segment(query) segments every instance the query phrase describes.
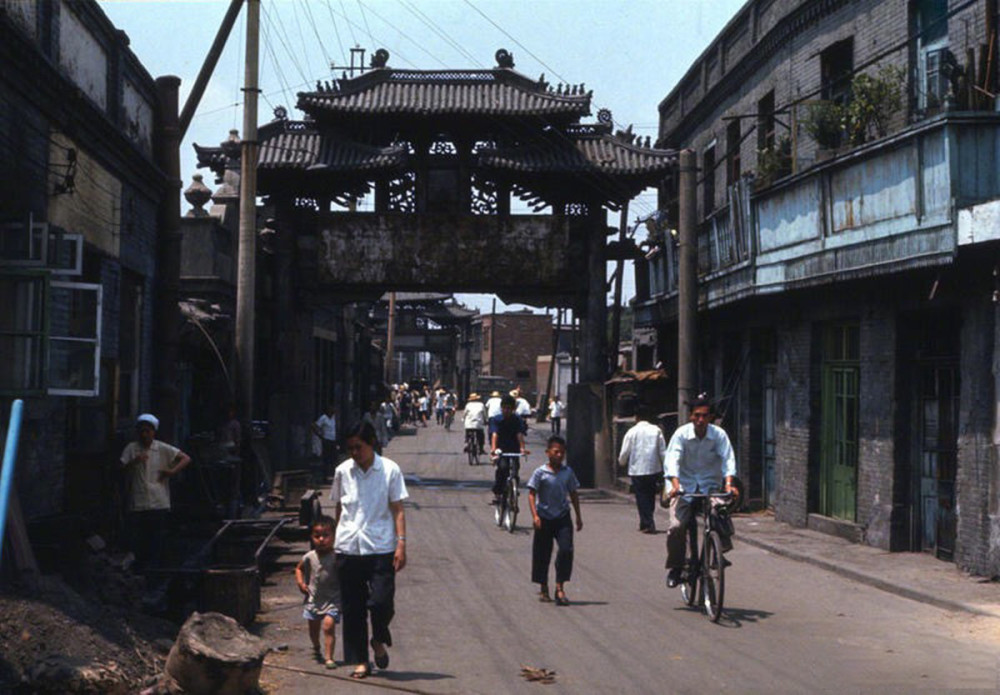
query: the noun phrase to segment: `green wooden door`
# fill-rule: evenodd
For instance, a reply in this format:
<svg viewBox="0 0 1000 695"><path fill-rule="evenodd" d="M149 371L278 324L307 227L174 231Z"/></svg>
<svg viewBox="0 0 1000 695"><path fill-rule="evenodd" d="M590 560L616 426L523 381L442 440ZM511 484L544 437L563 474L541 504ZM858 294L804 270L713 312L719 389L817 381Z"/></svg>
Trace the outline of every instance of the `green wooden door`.
<svg viewBox="0 0 1000 695"><path fill-rule="evenodd" d="M856 520L856 507L858 452L859 379L860 371L858 364L858 332L856 324L830 326L826 336L822 374L822 409L820 491L820 514L852 522Z"/></svg>

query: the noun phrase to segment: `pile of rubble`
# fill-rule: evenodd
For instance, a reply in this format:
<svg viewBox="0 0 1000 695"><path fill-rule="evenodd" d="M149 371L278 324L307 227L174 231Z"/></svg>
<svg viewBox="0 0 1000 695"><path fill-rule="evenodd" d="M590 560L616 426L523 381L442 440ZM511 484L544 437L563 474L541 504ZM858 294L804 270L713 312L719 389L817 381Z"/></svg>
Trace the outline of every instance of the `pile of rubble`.
<svg viewBox="0 0 1000 695"><path fill-rule="evenodd" d="M136 692L162 670L163 663L177 633L177 625L145 614L141 610L144 581L129 571L129 556L108 554L99 538L88 541L91 550L78 566L64 568L65 579L50 575L35 576L26 575L12 586L5 586L0 594L0 693L123 693Z"/></svg>

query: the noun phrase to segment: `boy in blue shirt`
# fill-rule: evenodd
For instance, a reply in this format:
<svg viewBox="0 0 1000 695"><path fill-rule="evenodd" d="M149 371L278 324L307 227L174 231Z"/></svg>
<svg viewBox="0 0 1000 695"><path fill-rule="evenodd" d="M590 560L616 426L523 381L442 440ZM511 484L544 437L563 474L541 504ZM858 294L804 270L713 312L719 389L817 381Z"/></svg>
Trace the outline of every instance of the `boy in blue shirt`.
<svg viewBox="0 0 1000 695"><path fill-rule="evenodd" d="M555 600L557 605L564 606L569 604L564 589L564 583L570 580L573 560L573 526L569 509L571 501L575 515L577 531L583 530L577 491L580 483L572 470L563 464L565 456L565 440L558 436L548 438L546 453L549 462L534 471L527 484L529 491L528 499L534 527L532 554L532 582L540 584L539 600L546 602L550 601L547 578L554 540L558 546L555 562L556 583Z"/></svg>

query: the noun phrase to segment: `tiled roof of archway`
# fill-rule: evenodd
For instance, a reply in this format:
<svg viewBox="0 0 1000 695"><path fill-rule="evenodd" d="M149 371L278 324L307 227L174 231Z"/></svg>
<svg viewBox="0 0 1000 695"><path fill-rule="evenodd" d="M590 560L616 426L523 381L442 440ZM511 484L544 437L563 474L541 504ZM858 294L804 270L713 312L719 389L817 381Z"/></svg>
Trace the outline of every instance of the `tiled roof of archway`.
<svg viewBox="0 0 1000 695"><path fill-rule="evenodd" d="M677 165L677 151L644 147L612 134L607 129L600 126L579 126L550 138L545 145L524 145L507 149L481 150L478 154L479 165L485 168L500 169L526 173L577 172L597 172L608 175L627 176L662 176Z"/></svg>
<svg viewBox="0 0 1000 695"><path fill-rule="evenodd" d="M381 68L371 70L355 78L337 81L318 91L298 93L298 108L310 114L403 115L435 116L446 115L466 115L555 117L562 116L574 119L589 115L592 93L584 90L582 85L567 89L564 94L541 79L534 81L511 69L422 71Z"/></svg>
<svg viewBox="0 0 1000 695"><path fill-rule="evenodd" d="M408 156L403 146L376 147L346 140L314 130L309 124L297 122L287 122L283 128L274 128L271 133L262 128L258 164L260 170L295 169L299 170L355 172L398 168L404 166Z"/></svg>

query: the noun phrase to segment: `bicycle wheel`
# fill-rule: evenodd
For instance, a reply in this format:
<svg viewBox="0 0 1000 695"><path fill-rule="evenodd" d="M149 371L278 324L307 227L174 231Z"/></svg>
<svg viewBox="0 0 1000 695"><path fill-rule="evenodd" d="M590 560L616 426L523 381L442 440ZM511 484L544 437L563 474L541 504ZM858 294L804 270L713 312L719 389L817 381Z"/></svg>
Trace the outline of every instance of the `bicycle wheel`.
<svg viewBox="0 0 1000 695"><path fill-rule="evenodd" d="M698 563L689 563L684 571L684 575L681 584L681 590L682 598L687 606L694 606L698 603L699 571Z"/></svg>
<svg viewBox="0 0 1000 695"><path fill-rule="evenodd" d="M473 466L478 465L479 459L478 448L474 437L466 437L466 448L468 460L468 465Z"/></svg>
<svg viewBox="0 0 1000 695"><path fill-rule="evenodd" d="M714 622L718 622L722 612L724 596L724 567L721 540L717 532L712 531L704 543L703 562L704 607L709 618Z"/></svg>
<svg viewBox="0 0 1000 695"><path fill-rule="evenodd" d="M498 527L502 527L504 523L506 504L506 494L500 496L499 500L497 500L494 506L494 512L495 522Z"/></svg>
<svg viewBox="0 0 1000 695"><path fill-rule="evenodd" d="M518 481L516 477L509 480L505 497L507 498L504 522L504 526L509 533L513 532L515 527L518 510Z"/></svg>

